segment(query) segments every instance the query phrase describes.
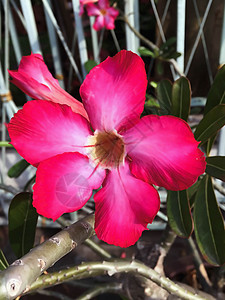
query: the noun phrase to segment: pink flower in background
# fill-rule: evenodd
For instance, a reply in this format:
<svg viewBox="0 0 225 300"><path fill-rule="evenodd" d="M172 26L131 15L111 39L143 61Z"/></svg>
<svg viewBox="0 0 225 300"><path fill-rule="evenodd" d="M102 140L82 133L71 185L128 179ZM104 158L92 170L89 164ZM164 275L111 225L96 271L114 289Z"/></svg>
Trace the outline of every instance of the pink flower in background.
<svg viewBox="0 0 225 300"><path fill-rule="evenodd" d="M159 209L160 203L158 192L152 185L161 186L171 190L182 190L190 187L205 170L205 159L203 154L198 148L198 143L194 138L192 131L186 122L176 117L150 115L139 119L144 107L147 82L144 63L140 57L131 52L123 50L113 57L108 58L89 73L81 86L80 91L84 106L87 112L90 122L82 116L72 111L69 106L42 100L29 101L12 119L8 125L8 129L12 144L26 160L37 167L36 182L34 186L33 204L36 208L38 213L54 220L64 213L79 210L88 200L92 194L92 190L103 186L94 196L95 206L95 230L98 237L108 243L123 247L127 247L135 243L146 228L148 223L152 222Z"/></svg>
<svg viewBox="0 0 225 300"><path fill-rule="evenodd" d="M84 12L84 5L88 4L92 4L93 3L98 2L98 0L80 0L80 14L81 16Z"/></svg>
<svg viewBox="0 0 225 300"><path fill-rule="evenodd" d="M119 14L119 11L116 9L112 7L110 7L109 0L99 0L97 5L93 4L90 4L86 6L87 11L89 16L96 16L96 18L93 27L97 31L103 28L110 29L108 30L116 28L115 27L115 23L114 25L115 20Z"/></svg>
<svg viewBox="0 0 225 300"><path fill-rule="evenodd" d="M55 103L66 104L70 106L73 111L82 115L86 118L88 118L85 110L82 103L77 100L60 87L58 80L53 77L49 71L43 60L43 57L39 54L32 54L28 56L23 56L17 71L9 71L9 73L12 78L12 82L18 87L25 93L31 97L37 99L43 99L55 102Z"/></svg>

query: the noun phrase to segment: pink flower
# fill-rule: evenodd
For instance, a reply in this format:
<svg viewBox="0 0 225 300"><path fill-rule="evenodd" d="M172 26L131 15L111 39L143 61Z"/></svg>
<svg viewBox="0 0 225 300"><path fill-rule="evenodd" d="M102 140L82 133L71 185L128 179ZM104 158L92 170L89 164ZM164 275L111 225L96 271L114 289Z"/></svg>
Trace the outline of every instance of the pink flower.
<svg viewBox="0 0 225 300"><path fill-rule="evenodd" d="M94 3L99 1L97 0L80 0L80 14L81 16L84 12L84 5Z"/></svg>
<svg viewBox="0 0 225 300"><path fill-rule="evenodd" d="M39 54L35 54L31 53L31 55L23 57L21 61L19 66L18 71L8 71L10 76L12 77L12 82L18 87L25 93L31 97L37 99L42 99L52 101L56 103L65 104L69 105L73 111L82 115L86 118L88 118L85 110L82 103L77 100L60 87L58 81L52 76L44 62L43 57Z"/></svg>
<svg viewBox="0 0 225 300"><path fill-rule="evenodd" d="M97 5L91 4L87 5L86 8L89 16L96 16L96 18L93 27L97 31L105 27L105 28L110 30L115 28L115 23L114 25L115 20L119 14L119 11L116 9L112 7L110 7L109 0L99 0Z"/></svg>
<svg viewBox="0 0 225 300"><path fill-rule="evenodd" d="M159 209L160 203L158 192L152 185L161 186L171 190L183 190L192 185L205 170L205 159L203 154L198 148L198 143L194 138L192 131L186 122L176 117L150 115L139 119L144 106L147 82L144 64L140 57L128 51L123 50L113 57L108 58L89 73L81 86L80 91L90 122L79 114L73 112L69 106L41 100L30 101L13 117L8 126L11 142L20 154L29 162L37 167L36 182L34 186L33 204L41 215L55 220L64 213L79 210L88 200L92 194L92 190L103 186L94 196L95 206L95 230L98 237L108 243L123 247L127 247L135 243L146 228L148 223L152 222ZM91 130L90 123L94 131Z"/></svg>

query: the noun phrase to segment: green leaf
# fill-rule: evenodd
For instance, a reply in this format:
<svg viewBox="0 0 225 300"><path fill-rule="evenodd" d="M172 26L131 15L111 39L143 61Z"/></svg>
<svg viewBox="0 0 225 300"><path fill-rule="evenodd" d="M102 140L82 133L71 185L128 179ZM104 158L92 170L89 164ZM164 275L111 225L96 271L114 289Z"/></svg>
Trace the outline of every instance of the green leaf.
<svg viewBox="0 0 225 300"><path fill-rule="evenodd" d="M4 255L4 254L0 248L0 270L2 271L8 267L9 265Z"/></svg>
<svg viewBox="0 0 225 300"><path fill-rule="evenodd" d="M38 215L35 209L32 205L32 194L30 193L24 192L16 195L13 199L10 205L9 210L9 239L13 250L18 257L20 257L27 253L33 246Z"/></svg>
<svg viewBox="0 0 225 300"><path fill-rule="evenodd" d="M190 83L189 83L188 79L184 77L180 77L179 79L174 82L172 89L172 111L171 111L173 115L181 118L187 121L188 116L190 111L191 91Z"/></svg>
<svg viewBox="0 0 225 300"><path fill-rule="evenodd" d="M191 209L193 206L195 198L200 182L200 180L199 180L195 182L192 186L187 189L187 193Z"/></svg>
<svg viewBox="0 0 225 300"><path fill-rule="evenodd" d="M211 157L207 157L206 160L207 163L206 168L206 173L210 175L223 181L225 181L225 156L215 156Z"/></svg>
<svg viewBox="0 0 225 300"><path fill-rule="evenodd" d="M88 60L87 62L86 60L84 67L85 65L85 69L87 72L88 74L91 70L91 69L95 67L96 65L97 67L97 62L93 60Z"/></svg>
<svg viewBox="0 0 225 300"><path fill-rule="evenodd" d="M155 57L155 53L146 48L142 46L143 47L139 47L138 50L139 54L142 56L149 56L154 58Z"/></svg>
<svg viewBox="0 0 225 300"><path fill-rule="evenodd" d="M215 135L219 129L225 125L225 106L224 104L220 104L213 108L209 113L205 115L198 125L196 129L194 134L196 139L201 142L201 144L205 143L208 139Z"/></svg>
<svg viewBox="0 0 225 300"><path fill-rule="evenodd" d="M172 37L168 39L166 40L168 41L164 42L160 47L160 51L161 50L169 49L173 44L175 46L177 39L176 37Z"/></svg>
<svg viewBox="0 0 225 300"><path fill-rule="evenodd" d="M8 176L12 178L16 178L20 176L30 164L24 159L21 160L11 167L8 172Z"/></svg>
<svg viewBox="0 0 225 300"><path fill-rule="evenodd" d="M182 191L168 191L167 202L167 211L168 219L170 227L174 230L177 235L182 237L186 237L188 238L191 234L193 230L193 222L188 198L186 189Z"/></svg>
<svg viewBox="0 0 225 300"><path fill-rule="evenodd" d="M161 109L166 111L169 114L171 112L172 94L172 83L168 80L163 80L158 83L156 91L157 93L157 98L159 102Z"/></svg>
<svg viewBox="0 0 225 300"><path fill-rule="evenodd" d="M225 79L225 64L224 66L220 68L215 78L208 95L206 104L204 112L204 114L207 114L211 109L220 104L225 104L225 83L224 85Z"/></svg>
<svg viewBox="0 0 225 300"><path fill-rule="evenodd" d="M194 207L194 225L196 238L199 248L206 260L212 264L217 265L221 265L225 263L225 234L224 221L215 196L211 179L207 174L201 181L196 197Z"/></svg>

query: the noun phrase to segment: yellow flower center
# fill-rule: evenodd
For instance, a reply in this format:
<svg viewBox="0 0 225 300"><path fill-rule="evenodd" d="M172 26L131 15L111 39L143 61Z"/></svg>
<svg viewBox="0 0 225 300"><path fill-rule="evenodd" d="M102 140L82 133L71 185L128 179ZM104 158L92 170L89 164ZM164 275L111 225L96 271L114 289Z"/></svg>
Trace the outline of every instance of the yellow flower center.
<svg viewBox="0 0 225 300"><path fill-rule="evenodd" d="M104 168L117 168L120 164L124 162L125 154L125 147L124 142L121 135L117 134L117 132L116 131L106 132L102 132L96 131L93 136L89 136L87 145L88 153L89 158L90 158L94 161L96 165L99 165Z"/></svg>
<svg viewBox="0 0 225 300"><path fill-rule="evenodd" d="M100 12L104 17L107 13L108 12L104 9L100 9Z"/></svg>

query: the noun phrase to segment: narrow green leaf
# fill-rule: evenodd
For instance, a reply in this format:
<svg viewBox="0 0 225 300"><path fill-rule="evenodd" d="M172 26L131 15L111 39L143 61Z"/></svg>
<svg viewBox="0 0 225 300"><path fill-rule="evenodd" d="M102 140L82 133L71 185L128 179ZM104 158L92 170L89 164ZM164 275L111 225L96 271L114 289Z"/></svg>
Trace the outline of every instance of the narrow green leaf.
<svg viewBox="0 0 225 300"><path fill-rule="evenodd" d="M0 248L0 270L2 271L8 267L9 265L4 255L4 254Z"/></svg>
<svg viewBox="0 0 225 300"><path fill-rule="evenodd" d="M207 163L206 168L206 173L210 175L223 181L225 181L225 156L215 156L211 157L207 157L206 160Z"/></svg>
<svg viewBox="0 0 225 300"><path fill-rule="evenodd" d="M11 167L8 171L8 176L12 178L16 178L20 176L30 164L24 159L21 160Z"/></svg>
<svg viewBox="0 0 225 300"><path fill-rule="evenodd" d="M87 62L86 60L84 67L85 65L85 70L89 73L93 67L94 68L97 64L97 62L93 60L88 60Z"/></svg>
<svg viewBox="0 0 225 300"><path fill-rule="evenodd" d="M220 104L213 108L209 113L205 115L198 125L196 129L194 134L196 139L201 142L201 144L205 143L207 140L216 134L218 130L222 128L225 124L225 104Z"/></svg>
<svg viewBox="0 0 225 300"><path fill-rule="evenodd" d="M10 205L8 218L9 220L9 239L13 250L18 257L20 257L27 253L33 246L38 215L35 209L32 205L32 194L30 193L24 192L16 195L13 199Z"/></svg>
<svg viewBox="0 0 225 300"><path fill-rule="evenodd" d="M181 118L187 121L188 116L190 111L191 91L190 83L189 83L188 79L184 77L180 77L179 79L174 82L172 90L172 111L171 111L173 115Z"/></svg>
<svg viewBox="0 0 225 300"><path fill-rule="evenodd" d="M155 53L146 48L142 46L143 47L139 47L138 50L139 54L142 56L146 56L155 57Z"/></svg>
<svg viewBox="0 0 225 300"><path fill-rule="evenodd" d="M186 189L182 191L168 191L167 202L167 213L169 224L178 236L184 237L188 238L191 234L193 230L193 222L188 198Z"/></svg>
<svg viewBox="0 0 225 300"><path fill-rule="evenodd" d="M156 91L157 93L157 98L159 102L161 109L166 111L168 115L171 111L172 95L172 83L168 80L163 80L158 83Z"/></svg>
<svg viewBox="0 0 225 300"><path fill-rule="evenodd" d="M220 68L215 78L208 95L206 105L204 110L204 114L207 114L211 109L220 104L225 104L225 83L224 85L225 79L225 64L224 66Z"/></svg>
<svg viewBox="0 0 225 300"><path fill-rule="evenodd" d="M212 184L211 178L207 174L202 180L199 187L196 197L194 207L194 224L196 239L199 247L202 253L206 260L212 264L217 265L221 265L225 263L225 234L224 221L216 199Z"/></svg>

